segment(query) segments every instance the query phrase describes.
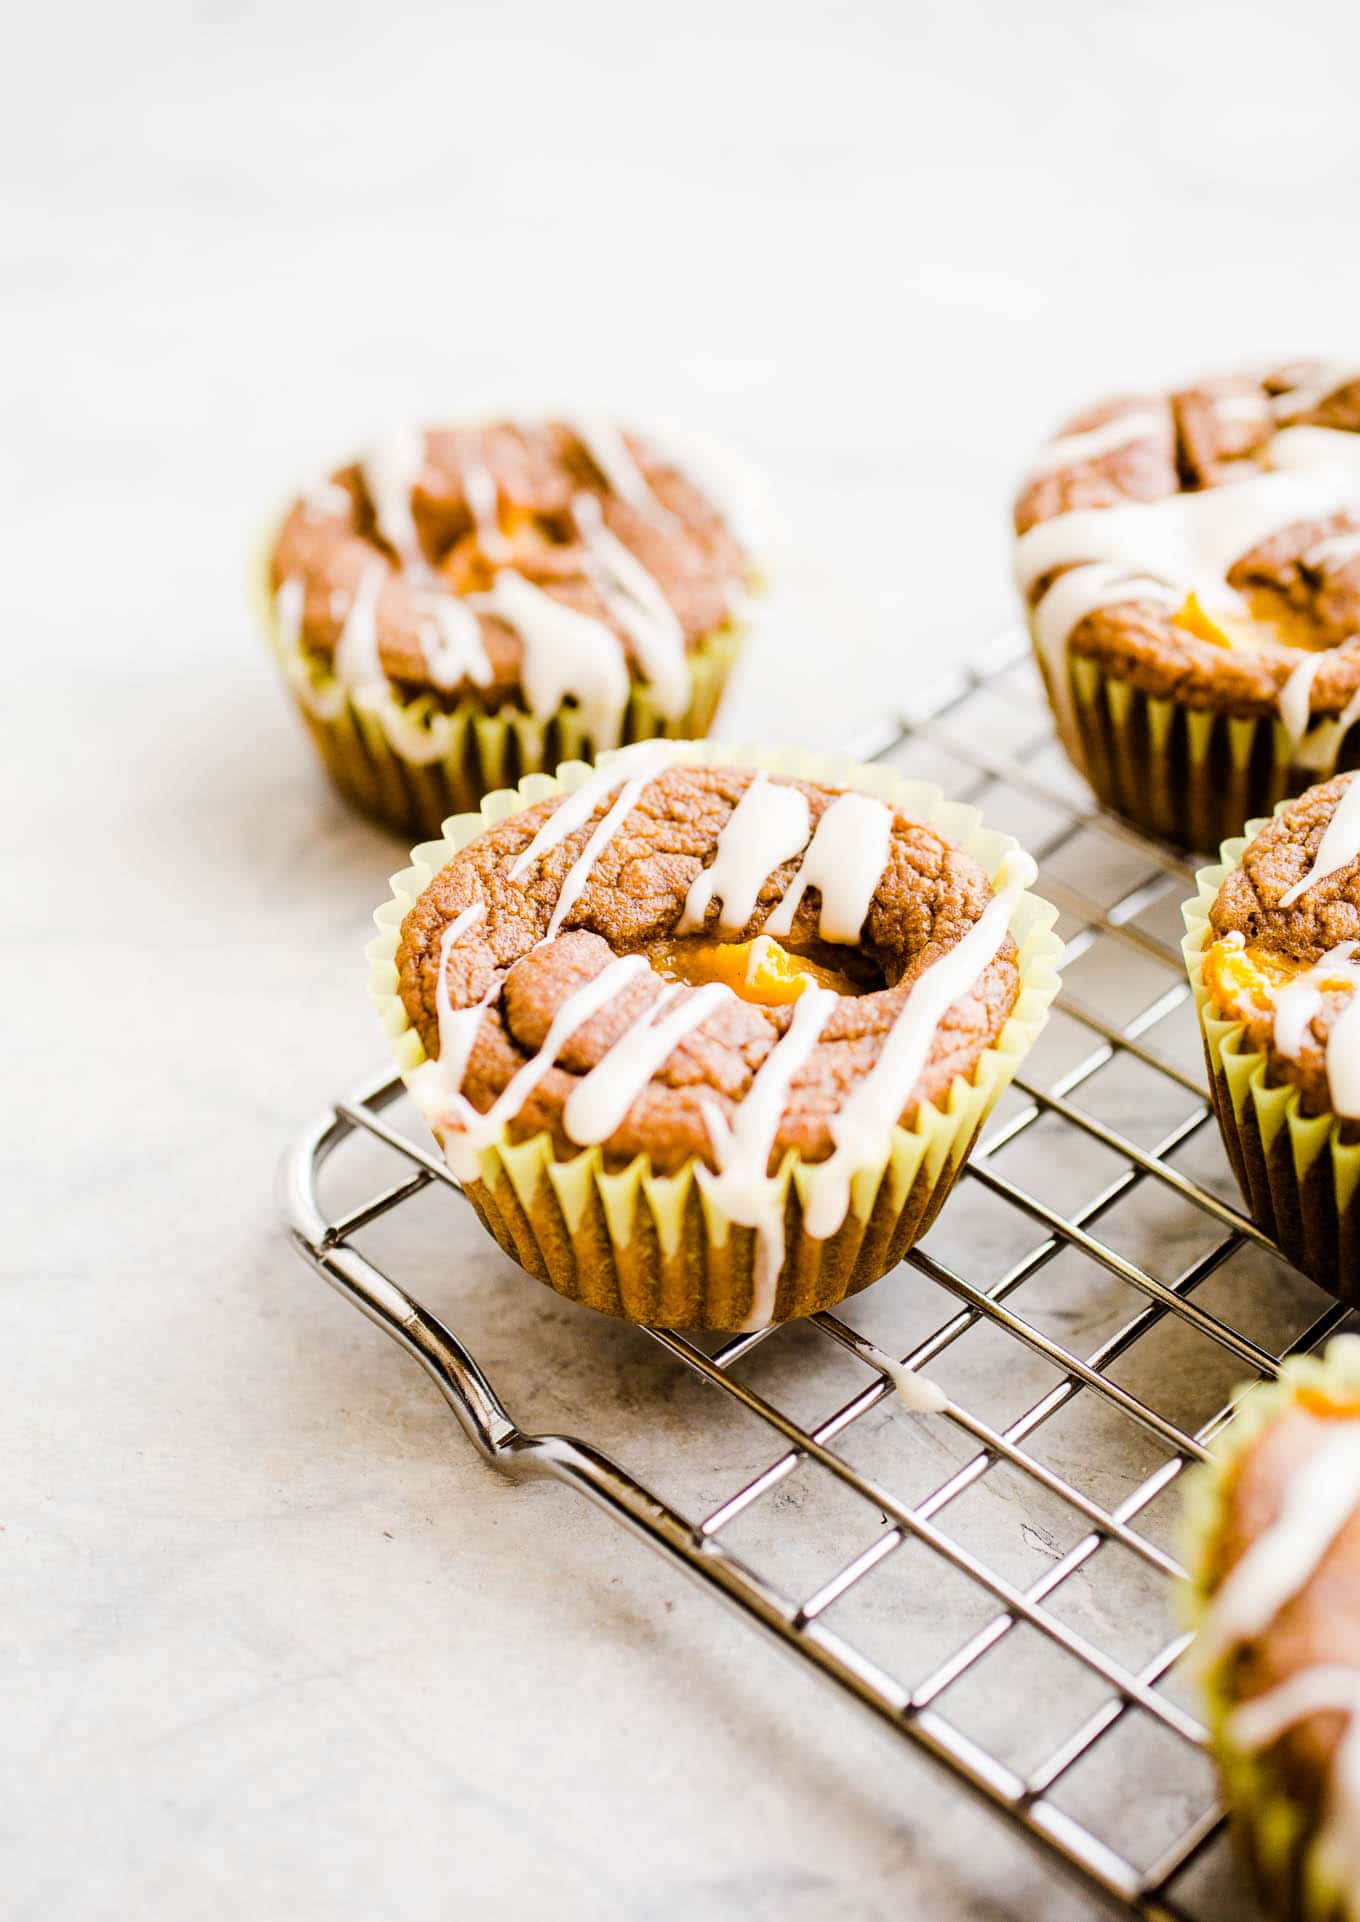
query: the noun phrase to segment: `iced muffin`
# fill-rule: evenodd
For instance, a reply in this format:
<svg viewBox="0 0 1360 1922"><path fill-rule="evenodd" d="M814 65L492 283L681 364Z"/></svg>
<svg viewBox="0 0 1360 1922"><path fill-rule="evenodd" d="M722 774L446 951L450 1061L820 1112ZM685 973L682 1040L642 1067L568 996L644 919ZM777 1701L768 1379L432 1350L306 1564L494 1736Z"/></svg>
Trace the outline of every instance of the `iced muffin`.
<svg viewBox="0 0 1360 1922"><path fill-rule="evenodd" d="M1206 851L1287 796L1360 757L1360 371L1300 362L1274 370L1207 379L1177 392L1114 398L1079 415L1042 451L1020 490L1015 509L1017 577L1061 741L1103 802L1149 833Z"/></svg>
<svg viewBox="0 0 1360 1922"><path fill-rule="evenodd" d="M1254 1217L1299 1267L1326 1288L1349 1300L1360 1286L1356 1187L1360 1158L1360 779L1347 773L1281 806L1271 821L1252 823L1245 839L1225 843L1222 864L1201 872L1197 898L1187 905L1185 952L1203 1031L1215 1107L1229 1157Z"/></svg>
<svg viewBox="0 0 1360 1922"><path fill-rule="evenodd" d="M1336 1339L1323 1357L1286 1362L1280 1381L1246 1394L1206 1469L1196 1471L1187 1506L1187 1549L1194 1581L1192 1608L1211 1731L1234 1827L1270 1914L1295 1922L1342 1922L1360 1914L1360 1477L1360 1339Z"/></svg>
<svg viewBox="0 0 1360 1922"><path fill-rule="evenodd" d="M1025 892L1034 866L1007 838L982 829L975 813L874 768L831 778L809 757L775 755L734 766L716 749L665 744L627 748L596 770L564 769L559 784L533 778L450 827L444 844L420 849L379 918L373 989L408 1083L479 1215L507 1253L566 1295L635 1321L721 1328L761 1327L826 1306L884 1274L934 1219L987 1113L1038 1030L1055 987L1052 912Z"/></svg>
<svg viewBox="0 0 1360 1922"><path fill-rule="evenodd" d="M286 513L268 556L268 616L273 645L304 722L335 783L357 804L407 835L435 834L445 816L476 806L483 793L572 756L593 756L624 741L707 731L737 652L760 576L759 508L746 477L688 441L683 451L600 422L550 420L431 428L393 435L301 496Z"/></svg>

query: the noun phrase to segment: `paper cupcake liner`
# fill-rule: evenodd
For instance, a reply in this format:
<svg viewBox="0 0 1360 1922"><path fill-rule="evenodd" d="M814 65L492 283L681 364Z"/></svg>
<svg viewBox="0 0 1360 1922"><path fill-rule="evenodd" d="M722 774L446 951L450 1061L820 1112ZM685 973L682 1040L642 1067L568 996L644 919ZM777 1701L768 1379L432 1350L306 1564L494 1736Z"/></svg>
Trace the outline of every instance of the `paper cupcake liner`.
<svg viewBox="0 0 1360 1922"><path fill-rule="evenodd" d="M1252 1217L1297 1268L1342 1301L1360 1300L1360 1144L1343 1141L1343 1121L1332 1113L1306 1116L1298 1088L1269 1081L1267 1054L1249 1047L1245 1024L1219 1015L1203 979L1202 953L1212 940L1208 917L1219 888L1266 820L1253 820L1245 835L1223 842L1220 863L1197 873L1197 896L1182 907L1187 929L1182 945L1200 1023L1213 1104L1228 1157Z"/></svg>
<svg viewBox="0 0 1360 1922"><path fill-rule="evenodd" d="M564 707L545 719L512 704L490 713L472 698L445 709L426 693L404 700L390 684L351 690L334 675L328 663L282 633L271 604L266 603L265 618L273 652L302 719L335 786L360 808L405 835L437 836L447 816L476 808L484 795L593 752L593 744L572 708ZM690 702L683 716L669 722L660 713L651 687L635 681L622 719L621 743L659 737L686 738L706 734L749 629L734 622L706 637L689 653Z"/></svg>
<svg viewBox="0 0 1360 1922"><path fill-rule="evenodd" d="M561 1156L547 1132L515 1145L505 1136L482 1152L479 1176L465 1190L482 1221L508 1256L562 1294L612 1315L643 1324L725 1329L749 1325L756 1306L755 1231L731 1220L696 1175L697 1156L672 1175L657 1174L643 1155L619 1172L606 1169L599 1147ZM855 1172L844 1225L828 1239L815 1239L803 1225L823 1172L790 1150L771 1183L784 1208L785 1252L770 1313L760 1315L761 1324L797 1318L830 1306L885 1274L932 1224L987 1116L1041 1030L1058 983L1054 908L1027 893L1018 900L1010 925L1020 955L1021 989L1007 1024L968 1077L956 1076L941 1107L924 1103L911 1129L894 1128L879 1157ZM426 1057L397 992L395 959L403 918L435 874L484 827L555 793L573 791L592 770L570 762L552 779L537 775L484 799L479 810L447 821L442 840L415 849L411 867L393 877L393 896L374 916L381 933L370 947L371 991L403 1077L408 1080ZM937 788L900 779L888 770L786 749L754 749L690 742L676 756L681 764L756 766L777 774L861 789L948 833L994 875L1013 838L983 827L977 809L945 801Z"/></svg>
<svg viewBox="0 0 1360 1922"><path fill-rule="evenodd" d="M1048 688L1064 747L1101 802L1150 835L1184 847L1208 852L1242 830L1248 819L1265 814L1336 770L1345 738L1324 722L1297 745L1278 716L1242 717L1215 710L1191 708L1174 699L1153 698L1084 657L1068 655L1072 737Z"/></svg>
<svg viewBox="0 0 1360 1922"><path fill-rule="evenodd" d="M1205 1715L1236 1842L1269 1914L1293 1922L1360 1922L1360 1889L1345 1891L1314 1845L1319 1813L1296 1801L1265 1753L1244 1752L1231 1741L1229 1723L1237 1701L1230 1688L1233 1663L1229 1657L1201 1679ZM1333 1339L1323 1355L1287 1359L1276 1382L1254 1385L1241 1393L1232 1421L1215 1444L1212 1460L1185 1477L1185 1504L1180 1527L1181 1556L1191 1578L1180 1596L1187 1627L1199 1630L1213 1594L1218 1537L1223 1522L1225 1493L1242 1455L1281 1412L1301 1395L1320 1394L1338 1403L1360 1404L1360 1336L1346 1335Z"/></svg>

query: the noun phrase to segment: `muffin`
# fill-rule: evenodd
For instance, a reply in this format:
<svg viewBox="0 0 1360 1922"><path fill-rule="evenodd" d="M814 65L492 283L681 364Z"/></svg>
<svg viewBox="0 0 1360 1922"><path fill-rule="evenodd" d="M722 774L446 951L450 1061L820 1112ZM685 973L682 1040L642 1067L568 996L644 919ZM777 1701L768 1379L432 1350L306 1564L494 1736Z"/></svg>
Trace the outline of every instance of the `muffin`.
<svg viewBox="0 0 1360 1922"><path fill-rule="evenodd" d="M1272 372L1216 377L1179 392L1114 398L1077 416L1044 450L1020 490L1014 513L1017 578L1061 742L1100 800L1146 832L1206 851L1290 794L1360 758L1360 372L1302 362Z"/></svg>
<svg viewBox="0 0 1360 1922"><path fill-rule="evenodd" d="M1246 1394L1207 1467L1197 1471L1188 1489L1186 1543L1193 1584L1190 1612L1199 1632L1194 1652L1204 1687L1211 1735L1235 1829L1270 1914L1300 1922L1339 1922L1360 1916L1360 1567L1360 1339L1348 1335L1332 1341L1324 1357L1287 1361L1278 1382Z"/></svg>
<svg viewBox="0 0 1360 1922"><path fill-rule="evenodd" d="M377 918L372 989L409 1088L479 1216L507 1254L564 1295L641 1324L760 1328L826 1307L883 1275L930 1225L990 1109L1037 1033L1056 987L1053 911L1025 891L1035 867L1008 837L983 830L976 812L880 768L848 767L783 751L742 757L695 742L627 746L592 770L578 763L485 799L480 812L448 822L444 841L418 849Z"/></svg>
<svg viewBox="0 0 1360 1922"><path fill-rule="evenodd" d="M738 649L758 580L759 505L750 481L700 443L628 435L606 422L548 420L430 428L392 435L292 503L271 543L267 566L268 628L287 683L332 780L357 805L407 835L435 834L448 814L476 807L483 794L569 757L595 755L628 740L702 734L708 729Z"/></svg>
<svg viewBox="0 0 1360 1922"><path fill-rule="evenodd" d="M1360 777L1346 773L1280 806L1271 821L1249 823L1246 838L1224 843L1221 864L1199 873L1197 898L1186 905L1184 949L1202 1028L1214 1105L1233 1170L1256 1220L1301 1270L1342 1299L1355 1299L1360 1283L1360 992Z"/></svg>

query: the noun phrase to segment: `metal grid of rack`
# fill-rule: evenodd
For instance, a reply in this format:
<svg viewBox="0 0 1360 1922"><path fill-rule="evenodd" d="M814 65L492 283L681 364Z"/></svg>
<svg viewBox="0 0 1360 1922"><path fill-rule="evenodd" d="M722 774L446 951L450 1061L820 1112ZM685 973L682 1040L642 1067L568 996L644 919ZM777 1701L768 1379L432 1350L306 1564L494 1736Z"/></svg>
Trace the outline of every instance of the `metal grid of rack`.
<svg viewBox="0 0 1360 1922"><path fill-rule="evenodd" d="M709 1344L673 1330L635 1331L757 1426L769 1459L728 1474L721 1498L690 1514L590 1439L522 1427L467 1343L359 1243L427 1191L453 1203L463 1198L389 1075L368 1082L300 1135L283 1168L283 1212L299 1253L426 1367L481 1455L501 1469L544 1472L577 1489L889 1724L1118 1908L1160 1922L1222 1914L1209 1888L1222 1824L1191 1698L1173 1669L1185 1643L1174 1622L1176 1483L1225 1419L1233 1385L1273 1374L1283 1353L1324 1340L1343 1313L1285 1266L1237 1204L1210 1114L1178 941L1179 903L1191 890L1191 867L1097 810L1061 758L1021 640L1008 636L985 661L855 750L938 782L1029 845L1066 939L1063 988L1049 1030L1001 1106L937 1226L896 1275L798 1329L792 1371L805 1386L832 1356L833 1404L813 1420L789 1412L817 1397L786 1392L791 1367L767 1365L791 1329L740 1335ZM807 1524L808 1504L774 1500L790 1478L810 1478L859 1518L858 1547L812 1578L769 1567L771 1541ZM386 1176L342 1209L322 1205L323 1171L358 1141L388 1164ZM943 1413L907 1413L882 1362L928 1371L950 1399ZM579 1310L571 1339L590 1342L592 1317Z"/></svg>

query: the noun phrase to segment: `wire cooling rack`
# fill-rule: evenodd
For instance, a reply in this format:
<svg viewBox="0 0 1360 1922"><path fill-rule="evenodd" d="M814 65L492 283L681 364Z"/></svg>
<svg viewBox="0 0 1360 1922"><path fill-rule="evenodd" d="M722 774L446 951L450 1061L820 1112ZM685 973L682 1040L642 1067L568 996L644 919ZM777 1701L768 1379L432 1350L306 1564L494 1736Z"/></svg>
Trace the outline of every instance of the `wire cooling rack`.
<svg viewBox="0 0 1360 1922"><path fill-rule="evenodd" d="M1239 1207L1207 1103L1202 1058L1177 941L1192 867L1096 809L1058 750L1021 637L1009 637L981 664L855 749L975 803L1034 852L1066 942L1062 992L1048 1030L1000 1107L937 1225L896 1274L812 1322L716 1340L620 1327L560 1303L509 1269L491 1315L484 1285L458 1296L459 1334L410 1291L448 1292L448 1205L463 1200L395 1078L381 1075L338 1103L299 1136L282 1171L283 1214L300 1254L424 1365L485 1460L504 1470L542 1472L575 1488L890 1725L1117 1908L1157 1922L1204 1922L1224 1914L1222 1820L1191 1694L1173 1667L1185 1644L1174 1611L1179 1476L1204 1454L1238 1382L1274 1375L1282 1354L1322 1341L1344 1314L1283 1263ZM510 1299L523 1319L522 1347L544 1346L559 1381L581 1384L570 1424L589 1435L524 1428L495 1386L513 1368L503 1309ZM653 1342L691 1397L678 1418L640 1405L635 1383ZM929 1376L950 1398L944 1413L910 1413L882 1366L885 1355ZM544 1394L541 1373L513 1402Z"/></svg>

